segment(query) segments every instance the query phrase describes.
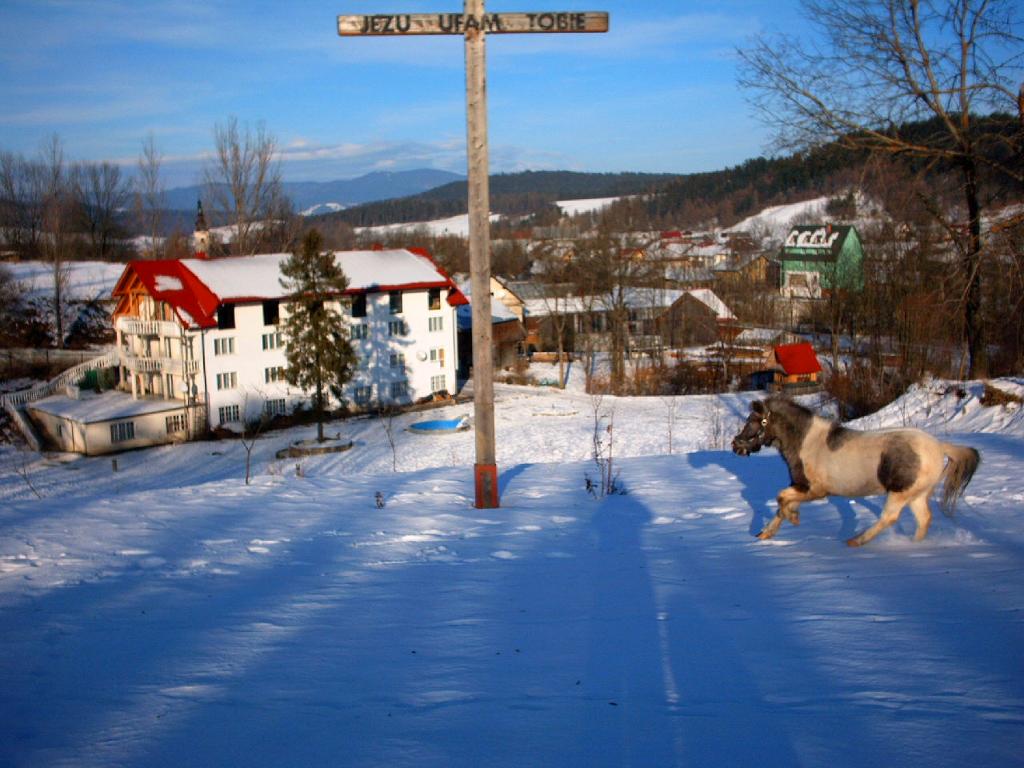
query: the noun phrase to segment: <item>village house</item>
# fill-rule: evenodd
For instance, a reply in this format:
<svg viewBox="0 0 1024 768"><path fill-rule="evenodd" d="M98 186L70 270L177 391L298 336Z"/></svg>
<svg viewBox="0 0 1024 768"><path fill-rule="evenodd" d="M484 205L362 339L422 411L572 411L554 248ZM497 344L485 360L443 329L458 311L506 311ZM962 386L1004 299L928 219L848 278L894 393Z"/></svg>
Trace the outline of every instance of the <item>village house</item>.
<svg viewBox="0 0 1024 768"><path fill-rule="evenodd" d="M511 368L525 351L527 335L525 323L526 313L525 303L509 286L507 282L495 276L490 277L492 328L492 362L496 369ZM472 308L467 304L458 308L459 336L459 373L462 378L470 378L473 358ZM462 293L472 301L471 281L467 277L458 284Z"/></svg>
<svg viewBox="0 0 1024 768"><path fill-rule="evenodd" d="M864 284L863 264L864 254L859 234L853 225L799 225L792 227L780 251L781 293L788 298L818 299L837 289L851 291L860 290Z"/></svg>
<svg viewBox="0 0 1024 768"><path fill-rule="evenodd" d="M288 313L288 299L280 283L280 266L290 254L269 254L208 259L199 251L196 258L128 263L113 292L117 305L113 314L118 392L97 397L56 395L29 404L28 409L49 439L65 450L98 453L180 440L220 427L237 430L262 415L286 414L309 404L309 395L285 381L286 343L281 323ZM344 318L360 363L341 400L355 409L406 403L456 388L457 340L457 308L468 301L425 250L399 249L334 253L350 287L332 305Z"/></svg>
<svg viewBox="0 0 1024 768"><path fill-rule="evenodd" d="M565 350L578 352L586 349L603 350L611 348L611 334L616 315L621 313L625 324L625 344L629 353L648 353L672 347L714 343L731 334L737 320L724 302L709 289L678 290L674 289L631 287L605 295L574 295L569 285L549 286L514 283L515 291L525 299L529 338L538 340L537 350L554 351L555 325L563 323L566 330Z"/></svg>

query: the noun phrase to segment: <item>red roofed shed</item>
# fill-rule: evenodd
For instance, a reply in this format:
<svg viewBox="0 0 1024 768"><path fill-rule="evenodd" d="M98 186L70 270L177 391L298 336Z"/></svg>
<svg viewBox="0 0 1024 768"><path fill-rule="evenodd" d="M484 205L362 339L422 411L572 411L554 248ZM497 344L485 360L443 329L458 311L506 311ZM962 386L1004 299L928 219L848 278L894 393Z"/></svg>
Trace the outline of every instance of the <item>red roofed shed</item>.
<svg viewBox="0 0 1024 768"><path fill-rule="evenodd" d="M774 390L786 392L801 391L818 391L822 385L820 380L822 369L812 346L806 342L791 344L775 345L770 354L769 364L775 371L773 385Z"/></svg>

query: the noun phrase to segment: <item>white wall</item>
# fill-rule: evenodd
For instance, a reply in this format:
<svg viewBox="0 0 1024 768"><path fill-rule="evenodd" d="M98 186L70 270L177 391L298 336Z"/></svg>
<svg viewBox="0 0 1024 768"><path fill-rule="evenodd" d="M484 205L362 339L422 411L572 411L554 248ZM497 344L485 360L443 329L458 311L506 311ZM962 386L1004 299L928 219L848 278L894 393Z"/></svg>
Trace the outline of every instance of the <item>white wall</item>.
<svg viewBox="0 0 1024 768"><path fill-rule="evenodd" d="M438 388L454 393L456 388L457 347L457 326L455 309L447 303L447 289L441 289L439 309L429 309L429 290L403 291L401 313L391 314L389 292L367 293L366 317L353 318L350 312L345 313L347 326L367 325L367 338L351 341L360 363L345 390L345 396L350 404L355 404L357 387L371 387L371 403L407 403L429 395ZM281 380L266 382L266 369L287 366L284 347L263 350L263 335L280 332L281 326L263 325L263 303L235 304L235 328L194 332L197 337L196 349L205 361L205 380L210 427L220 425L220 407L238 406L239 420L233 426L240 427L246 420L258 418L267 400L285 398L289 412L299 403L308 403L309 395ZM235 374L235 387L217 389L218 374ZM392 383L407 381L408 395L392 399ZM389 323L403 321L405 335L389 336ZM233 340L233 352L217 354L218 346L229 338ZM391 357L404 354L404 363L392 368ZM280 313L282 322L287 316L287 306L282 303ZM440 329L431 330L431 318L440 322ZM440 383L435 377L443 377L443 386L431 386Z"/></svg>

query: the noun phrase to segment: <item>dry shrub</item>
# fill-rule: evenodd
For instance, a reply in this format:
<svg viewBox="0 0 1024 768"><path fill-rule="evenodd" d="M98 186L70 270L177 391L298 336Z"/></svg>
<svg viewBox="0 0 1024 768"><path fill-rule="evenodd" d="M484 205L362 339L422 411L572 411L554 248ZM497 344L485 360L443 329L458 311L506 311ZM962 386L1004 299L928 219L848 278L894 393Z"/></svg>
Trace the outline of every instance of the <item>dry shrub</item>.
<svg viewBox="0 0 1024 768"><path fill-rule="evenodd" d="M825 379L825 389L834 399L839 407L841 416L845 419L857 418L876 412L902 395L912 382L903 371L888 369L869 362L859 362L843 370L835 370Z"/></svg>
<svg viewBox="0 0 1024 768"><path fill-rule="evenodd" d="M993 386L989 383L985 382L984 387L984 391L980 401L982 405L987 407L1004 406L1011 404L1015 404L1019 405L1024 404L1024 398Z"/></svg>

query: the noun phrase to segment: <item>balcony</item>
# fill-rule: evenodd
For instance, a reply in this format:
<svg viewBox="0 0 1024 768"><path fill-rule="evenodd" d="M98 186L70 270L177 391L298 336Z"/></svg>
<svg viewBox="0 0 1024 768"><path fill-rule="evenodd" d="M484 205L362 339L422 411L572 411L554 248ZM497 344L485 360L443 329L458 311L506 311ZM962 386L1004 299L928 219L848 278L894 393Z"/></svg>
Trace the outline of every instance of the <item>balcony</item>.
<svg viewBox="0 0 1024 768"><path fill-rule="evenodd" d="M120 363L130 371L137 373L169 373L181 376L196 375L199 371L199 360L183 360L179 358L157 357L145 357L126 354L121 354Z"/></svg>
<svg viewBox="0 0 1024 768"><path fill-rule="evenodd" d="M122 364L130 371L134 373L159 373L163 371L163 358L154 358L130 356L123 356L121 360Z"/></svg>
<svg viewBox="0 0 1024 768"><path fill-rule="evenodd" d="M178 337L182 333L178 324L170 321L148 320L122 316L117 319L117 329L124 334L157 337Z"/></svg>

